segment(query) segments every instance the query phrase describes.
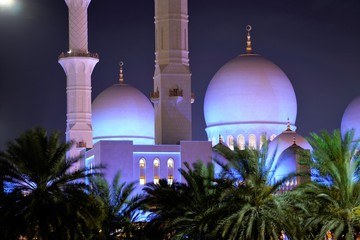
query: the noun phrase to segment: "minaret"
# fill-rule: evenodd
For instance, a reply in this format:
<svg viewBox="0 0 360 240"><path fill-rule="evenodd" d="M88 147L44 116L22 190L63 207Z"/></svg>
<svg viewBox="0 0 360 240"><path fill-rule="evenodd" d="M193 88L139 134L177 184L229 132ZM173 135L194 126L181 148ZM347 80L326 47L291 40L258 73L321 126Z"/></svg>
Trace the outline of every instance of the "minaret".
<svg viewBox="0 0 360 240"><path fill-rule="evenodd" d="M66 53L61 53L59 57L59 62L63 68L67 77L67 86L66 90L67 96L67 112L66 141L73 141L77 144L70 150L70 157L74 157L78 155L83 148L92 148L92 125L91 102L91 74L96 64L99 60L97 54L90 53L88 50L87 15L87 9L91 1L92 0L65 0L69 10L69 51Z"/></svg>
<svg viewBox="0 0 360 240"><path fill-rule="evenodd" d="M188 28L188 0L155 0L155 62L154 85L154 91L151 95L151 99L154 104L155 110L155 144L176 144L183 140L192 140L192 123L191 104L193 101L191 90L191 75L189 67Z"/></svg>

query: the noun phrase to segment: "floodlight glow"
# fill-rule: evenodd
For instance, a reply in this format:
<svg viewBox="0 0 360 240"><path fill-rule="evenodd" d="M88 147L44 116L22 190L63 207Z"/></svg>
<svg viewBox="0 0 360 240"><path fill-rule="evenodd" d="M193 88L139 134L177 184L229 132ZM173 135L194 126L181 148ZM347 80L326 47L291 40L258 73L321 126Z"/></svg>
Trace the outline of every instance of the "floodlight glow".
<svg viewBox="0 0 360 240"><path fill-rule="evenodd" d="M10 6L14 4L14 0L0 0L0 6Z"/></svg>

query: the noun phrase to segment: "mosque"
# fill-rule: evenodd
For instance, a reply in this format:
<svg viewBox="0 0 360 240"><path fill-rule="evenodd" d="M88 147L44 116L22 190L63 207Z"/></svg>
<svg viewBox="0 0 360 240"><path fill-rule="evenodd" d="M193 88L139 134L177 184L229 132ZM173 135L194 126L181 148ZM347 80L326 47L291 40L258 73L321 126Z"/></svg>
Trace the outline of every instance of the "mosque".
<svg viewBox="0 0 360 240"><path fill-rule="evenodd" d="M278 167L277 177L299 169L296 158L293 152L294 147L311 150L311 145L296 131L297 102L293 86L283 70L266 58L254 52L251 43L251 26L247 26L246 50L225 64L217 71L207 88L204 103L204 112L208 141L192 141L192 112L191 105L194 101L194 94L191 89L191 75L189 63L188 28L188 7L187 0L155 0L155 54L154 89L149 97L130 85L124 78L123 67L121 63L118 82L104 90L91 102L91 74L99 59L97 54L88 51L87 8L92 0L65 0L69 11L69 52L59 54L59 62L65 72L67 79L67 106L66 141L75 141L73 148L67 154L71 157L82 155L82 161L74 168L89 167L101 164L106 166L106 176L110 181L119 169L125 182L137 181L140 186L150 182L156 183L164 177L170 183L183 180L177 169L184 167L185 162L192 163L198 161L211 162L214 157L213 147L220 142L232 149L236 146L241 149L247 147L256 149L261 147L264 141L269 141L269 151L275 154L275 159L283 159ZM357 98L345 111L341 127L343 131L358 125L360 110L360 98Z"/></svg>

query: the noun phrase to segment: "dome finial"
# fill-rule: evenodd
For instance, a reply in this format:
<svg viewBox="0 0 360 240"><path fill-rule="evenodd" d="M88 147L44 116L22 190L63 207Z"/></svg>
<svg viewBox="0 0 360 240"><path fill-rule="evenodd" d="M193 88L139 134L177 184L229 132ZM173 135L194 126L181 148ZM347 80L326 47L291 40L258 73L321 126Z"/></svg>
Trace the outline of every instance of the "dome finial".
<svg viewBox="0 0 360 240"><path fill-rule="evenodd" d="M246 53L248 54L252 54L253 52L252 53L251 37L250 32L252 29L251 25L247 25L246 27L247 35L247 40Z"/></svg>
<svg viewBox="0 0 360 240"><path fill-rule="evenodd" d="M124 82L123 66L124 65L123 61L120 61L119 64L120 68L119 79L120 84L123 84Z"/></svg>
<svg viewBox="0 0 360 240"><path fill-rule="evenodd" d="M296 145L296 138L294 134L293 139L293 145Z"/></svg>
<svg viewBox="0 0 360 240"><path fill-rule="evenodd" d="M292 131L291 128L289 117L288 116L287 123L287 127L286 131Z"/></svg>

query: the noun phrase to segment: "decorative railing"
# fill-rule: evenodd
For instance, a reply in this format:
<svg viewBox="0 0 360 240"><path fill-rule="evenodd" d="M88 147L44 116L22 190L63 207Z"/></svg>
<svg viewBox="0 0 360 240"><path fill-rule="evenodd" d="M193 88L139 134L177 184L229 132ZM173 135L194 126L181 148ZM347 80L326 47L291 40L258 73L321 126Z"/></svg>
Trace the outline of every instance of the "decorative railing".
<svg viewBox="0 0 360 240"><path fill-rule="evenodd" d="M98 53L92 53L88 52L88 53L70 52L62 52L59 56L58 58L61 59L59 58L74 57L86 57L97 58L98 60L99 56Z"/></svg>
<svg viewBox="0 0 360 240"><path fill-rule="evenodd" d="M172 97L182 96L181 97L183 96L183 90L181 90L177 88L173 89L170 89L169 92L169 96Z"/></svg>
<svg viewBox="0 0 360 240"><path fill-rule="evenodd" d="M183 90L176 88L172 89L169 89L169 97L173 97L177 99L177 102L182 100L183 98ZM150 98L152 102L158 102L160 97L159 90L150 93ZM195 95L192 91L191 96L191 103L193 103L195 99Z"/></svg>
<svg viewBox="0 0 360 240"><path fill-rule="evenodd" d="M297 179L295 178L292 179L287 181L280 186L279 187L276 193L279 194L280 194L291 191L292 190L298 185Z"/></svg>
<svg viewBox="0 0 360 240"><path fill-rule="evenodd" d="M86 142L82 141L81 141L76 144L77 148L86 148Z"/></svg>
<svg viewBox="0 0 360 240"><path fill-rule="evenodd" d="M150 98L154 99L159 98L159 91L155 91L157 92L151 92L150 94Z"/></svg>

